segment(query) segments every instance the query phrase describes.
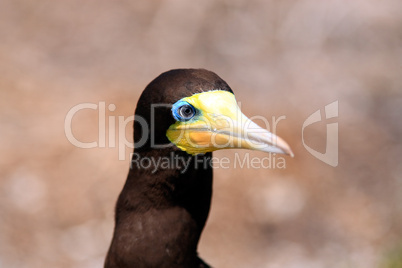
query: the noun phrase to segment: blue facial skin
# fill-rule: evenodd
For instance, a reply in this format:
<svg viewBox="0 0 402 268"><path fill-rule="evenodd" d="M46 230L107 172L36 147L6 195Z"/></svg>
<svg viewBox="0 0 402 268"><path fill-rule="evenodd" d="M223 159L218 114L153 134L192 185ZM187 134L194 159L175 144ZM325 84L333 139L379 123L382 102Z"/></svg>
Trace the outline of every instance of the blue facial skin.
<svg viewBox="0 0 402 268"><path fill-rule="evenodd" d="M172 113L174 118L178 121L179 121L183 122L188 121L193 118L196 114L196 110L192 105L185 101L179 100L172 106Z"/></svg>

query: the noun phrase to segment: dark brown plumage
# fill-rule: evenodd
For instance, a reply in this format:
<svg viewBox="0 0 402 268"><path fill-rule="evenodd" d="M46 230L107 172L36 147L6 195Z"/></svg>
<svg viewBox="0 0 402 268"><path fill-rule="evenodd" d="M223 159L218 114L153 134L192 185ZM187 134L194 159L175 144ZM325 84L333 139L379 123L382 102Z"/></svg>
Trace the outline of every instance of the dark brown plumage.
<svg viewBox="0 0 402 268"><path fill-rule="evenodd" d="M210 161L214 150L229 148L241 148L293 155L287 143L275 135L259 127L242 114L232 91L225 81L212 72L201 69L179 69L163 73L148 85L139 99L135 113L134 132L135 149L130 170L124 187L118 199L116 207L114 236L105 263L105 268L126 267L191 268L210 267L197 256L197 245L209 213L212 191L212 169ZM167 165L163 168L158 164L161 159L167 160ZM138 166L138 160L147 160L147 166Z"/></svg>
<svg viewBox="0 0 402 268"><path fill-rule="evenodd" d="M152 173L153 168L145 169L138 169L134 166L130 170L124 187L118 199L116 207L114 236L105 263L105 268L120 267L167 267L171 268L210 267L197 256L197 247L199 239L209 213L212 191L212 167L201 165L196 166L194 161L208 161L212 154L208 153L204 155L192 156L174 146L166 137L166 131L175 121L168 106L156 109L154 127L155 142L159 145L164 144L169 144L167 148L157 149L151 147L151 136L147 137L145 145L139 148L135 148L135 152L141 157L166 157L179 156L192 162L184 172L183 168L162 169ZM232 92L228 84L215 74L207 70L185 69L168 71L162 74L150 83L143 92L138 102L135 114L144 118L147 122L151 123L151 104L172 104L184 97L190 96L196 93L218 89ZM138 142L142 137L143 130L137 121L134 126L134 141Z"/></svg>

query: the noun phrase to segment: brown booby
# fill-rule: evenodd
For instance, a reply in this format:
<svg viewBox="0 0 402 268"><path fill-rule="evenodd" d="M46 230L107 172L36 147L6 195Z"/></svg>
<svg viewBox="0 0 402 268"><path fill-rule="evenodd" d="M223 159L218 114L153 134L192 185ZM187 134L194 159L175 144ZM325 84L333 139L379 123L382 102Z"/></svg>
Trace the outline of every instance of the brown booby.
<svg viewBox="0 0 402 268"><path fill-rule="evenodd" d="M105 262L105 268L142 267L192 268L210 267L198 257L197 245L209 213L212 193L212 167L210 162L213 151L221 149L240 148L293 155L292 151L285 141L250 121L240 110L232 90L224 80L214 73L203 69L177 69L163 73L152 81L145 89L140 97L135 111L134 132L134 141L135 147L130 168L125 185L118 199L115 211L115 226L113 238Z"/></svg>

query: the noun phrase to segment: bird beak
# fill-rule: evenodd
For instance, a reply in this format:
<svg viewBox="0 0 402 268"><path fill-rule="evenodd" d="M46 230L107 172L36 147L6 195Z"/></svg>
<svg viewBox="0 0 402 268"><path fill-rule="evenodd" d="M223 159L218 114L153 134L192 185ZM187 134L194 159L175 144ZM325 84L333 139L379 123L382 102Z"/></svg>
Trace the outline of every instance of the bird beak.
<svg viewBox="0 0 402 268"><path fill-rule="evenodd" d="M197 111L196 116L190 120L185 122L178 121L174 124L170 126L166 134L169 140L182 150L193 155L209 152L222 149L235 148L241 148L267 152L287 154L293 157L293 153L288 145L284 140L272 133L260 127L244 115L237 104L234 94L226 91L217 90L196 94L190 97L184 98L180 101L185 101L192 105Z"/></svg>

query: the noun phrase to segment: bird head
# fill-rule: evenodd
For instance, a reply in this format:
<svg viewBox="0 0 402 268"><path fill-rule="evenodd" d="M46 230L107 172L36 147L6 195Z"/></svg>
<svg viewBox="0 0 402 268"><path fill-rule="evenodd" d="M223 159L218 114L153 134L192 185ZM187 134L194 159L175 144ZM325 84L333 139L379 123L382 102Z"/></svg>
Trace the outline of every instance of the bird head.
<svg viewBox="0 0 402 268"><path fill-rule="evenodd" d="M149 122L147 130L136 117L134 140L139 145L143 139L143 146L148 147L166 145L172 145L180 150L192 155L203 154L221 149L240 148L269 152L286 154L294 156L289 146L284 140L272 133L258 126L241 112L233 92L226 82L214 73L203 69L179 69L164 73L151 82L144 91L137 105L136 116L142 117L142 122Z"/></svg>

